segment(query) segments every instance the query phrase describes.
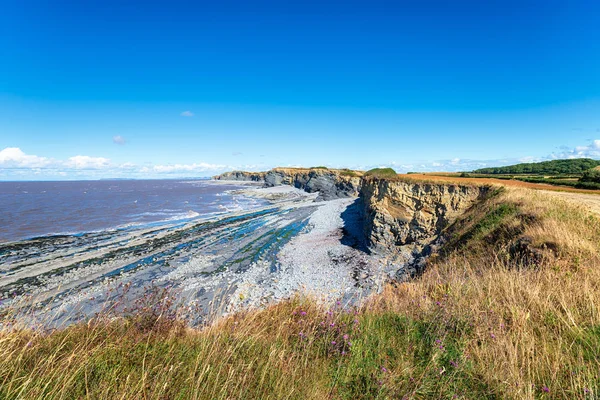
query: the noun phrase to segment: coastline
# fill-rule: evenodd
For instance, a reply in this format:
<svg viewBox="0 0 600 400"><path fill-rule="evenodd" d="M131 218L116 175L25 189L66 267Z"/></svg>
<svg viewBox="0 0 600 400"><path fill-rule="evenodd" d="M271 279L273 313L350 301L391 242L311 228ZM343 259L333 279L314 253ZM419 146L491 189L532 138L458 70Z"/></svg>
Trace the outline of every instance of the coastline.
<svg viewBox="0 0 600 400"><path fill-rule="evenodd" d="M222 215L192 221L182 224L124 231L105 231L95 235L84 235L80 241L46 252L37 247L27 251L45 255L11 263L10 271L5 269L0 282L4 306L22 304L28 311L35 310L27 318L51 326L60 326L82 320L118 301L128 305L143 297L149 287L166 288L176 294L177 300L195 310L186 316L191 324L199 324L208 319L244 308L260 306L301 293L318 295L324 303L342 299L346 302L356 302L367 294L380 290L384 277L382 265L378 258L356 248L356 239L349 239L348 231L359 237L358 213L348 212L356 199L350 198L316 202L319 193L310 193L288 186L277 186L268 188L249 187L230 191L238 195L267 200L268 205L247 211L228 212Z"/></svg>

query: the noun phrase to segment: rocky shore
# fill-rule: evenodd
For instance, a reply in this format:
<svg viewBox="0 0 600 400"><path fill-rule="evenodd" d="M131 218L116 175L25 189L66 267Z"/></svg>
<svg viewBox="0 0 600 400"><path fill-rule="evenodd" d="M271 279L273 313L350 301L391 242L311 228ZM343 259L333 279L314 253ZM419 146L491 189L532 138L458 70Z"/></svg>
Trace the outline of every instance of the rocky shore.
<svg viewBox="0 0 600 400"><path fill-rule="evenodd" d="M384 280L382 264L358 246L362 239L361 215L355 203L356 197L317 202L318 193L308 193L290 186L260 188L253 185L234 192L239 196L252 196L268 200L272 205L251 211L229 213L221 217L180 226L122 232L107 232L81 237L75 244L53 251L53 242L61 238L48 237L41 241L23 242L11 252L12 267L0 279L3 306L27 303L28 317L52 326L68 324L90 316L115 303L128 307L145 297L152 288L170 290L189 309L188 320L193 324L201 323L206 319L248 306L258 306L292 296L299 292L309 293L326 302L337 300L355 301L379 288Z"/></svg>
<svg viewBox="0 0 600 400"><path fill-rule="evenodd" d="M490 187L374 178L343 170L305 169L278 169L263 173L230 173L219 176L212 184L219 184L235 178L248 184L246 188L230 191L233 195L267 200L269 205L248 211L232 212L206 220L156 228L87 234L76 238L50 237L24 242L2 250L3 257L11 260L10 268L1 264L0 296L6 306L24 301L37 310L33 315L42 320L51 314L50 325L70 323L94 314L113 302L130 305L147 295L149 288L167 289L177 294L177 299L189 309L188 320L193 324L201 323L208 318L248 307L260 306L301 293L309 294L325 302L340 300L351 303L380 290L388 279L406 279L421 272L427 256L441 239L442 231L463 212L485 196Z"/></svg>
<svg viewBox="0 0 600 400"><path fill-rule="evenodd" d="M485 197L490 191L490 186L482 185L430 182L422 180L378 178L373 176L366 176L360 171L321 169L293 169L277 168L267 172L255 173L234 172L215 177L215 179L236 178L243 180L252 180L258 175L266 187L289 185L310 192L318 191L317 200L329 200L333 198L348 197L356 198L356 206L362 222L360 235L361 245L367 248L369 252L392 267L387 267L387 272L395 268L394 278L403 280L414 276L422 272L426 259L443 241L442 231L467 209Z"/></svg>

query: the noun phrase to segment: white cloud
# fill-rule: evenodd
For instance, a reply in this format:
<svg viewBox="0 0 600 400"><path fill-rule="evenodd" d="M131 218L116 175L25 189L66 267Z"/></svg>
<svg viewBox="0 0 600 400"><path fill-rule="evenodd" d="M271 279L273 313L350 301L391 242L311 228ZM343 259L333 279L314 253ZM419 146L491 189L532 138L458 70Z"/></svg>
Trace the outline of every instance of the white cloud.
<svg viewBox="0 0 600 400"><path fill-rule="evenodd" d="M187 110L188 111L182 111L180 115L184 117L193 117L194 115L191 111Z"/></svg>
<svg viewBox="0 0 600 400"><path fill-rule="evenodd" d="M28 154L17 147L7 147L0 151L0 176L4 179L61 179L68 178L87 179L110 178L150 178L173 177L208 176L229 170L245 170L250 171L267 170L274 166L261 162L257 164L235 165L216 164L205 162L167 164L155 164L151 163L135 164L130 162L112 163L109 158L78 155L63 160ZM359 165L343 165L354 169L367 170L377 167L391 167L400 173L413 172L469 171L485 167L510 165L522 162L534 162L562 158L574 158L587 157L600 159L600 139L592 140L586 145L572 147L562 147L552 154L540 157L530 156L518 158L479 160L452 158L441 160L412 160L408 162L392 161L386 163ZM288 166L303 166L298 164Z"/></svg>
<svg viewBox="0 0 600 400"><path fill-rule="evenodd" d="M126 142L125 138L119 135L117 135L113 137L113 143L120 145L124 145Z"/></svg>
<svg viewBox="0 0 600 400"><path fill-rule="evenodd" d="M48 166L54 162L48 158L25 154L20 148L14 147L7 147L0 151L0 166L7 168L40 168Z"/></svg>
<svg viewBox="0 0 600 400"><path fill-rule="evenodd" d="M94 157L78 155L69 158L65 165L68 167L76 169L101 169L106 168L110 166L110 160L106 158L100 157Z"/></svg>
<svg viewBox="0 0 600 400"><path fill-rule="evenodd" d="M131 170L136 169L137 167L137 165L133 163L129 162L125 162L125 163L119 165L118 168L122 169Z"/></svg>
<svg viewBox="0 0 600 400"><path fill-rule="evenodd" d="M0 151L0 174L3 178L22 179L61 179L65 177L92 179L117 177L148 178L159 178L163 176L175 177L182 176L208 176L229 170L239 169L254 170L259 167L255 165L245 165L233 166L203 162L190 163L154 165L149 163L144 166L128 162L118 164L112 163L109 158L84 155L78 155L62 160L27 154L17 147L8 147Z"/></svg>
<svg viewBox="0 0 600 400"><path fill-rule="evenodd" d="M528 163L537 162L539 159L535 157L531 156L525 156L527 157L523 157L518 160L521 163Z"/></svg>
<svg viewBox="0 0 600 400"><path fill-rule="evenodd" d="M556 159L557 158L600 158L600 140L596 139L591 141L590 144L582 146L577 146L572 149L564 149L560 152L551 154L550 158Z"/></svg>
<svg viewBox="0 0 600 400"><path fill-rule="evenodd" d="M164 173L171 174L169 173L188 172L200 172L217 171L232 168L225 165L224 165L205 163L183 164L157 165L150 167L145 167L144 170L159 173Z"/></svg>

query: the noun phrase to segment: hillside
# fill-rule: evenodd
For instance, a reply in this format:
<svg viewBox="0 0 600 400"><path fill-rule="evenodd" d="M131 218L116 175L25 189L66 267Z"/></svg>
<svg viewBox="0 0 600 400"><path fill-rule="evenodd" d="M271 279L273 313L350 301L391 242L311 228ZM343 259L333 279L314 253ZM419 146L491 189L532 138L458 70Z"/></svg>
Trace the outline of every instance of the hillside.
<svg viewBox="0 0 600 400"><path fill-rule="evenodd" d="M587 158L581 158L579 159L572 159L556 160L533 163L523 163L509 166L485 168L474 170L473 173L482 174L519 174L542 175L581 175L585 171L600 165L600 161Z"/></svg>
<svg viewBox="0 0 600 400"><path fill-rule="evenodd" d="M422 216L454 206L457 190L475 203L455 210L461 213L442 225L432 219L430 227L440 227L440 246L427 261L424 272L410 281L392 283L358 307L348 309L342 302L329 308L312 298L298 297L258 310L236 313L200 329L189 329L178 320L179 311L167 293L150 293L127 318L113 316L109 311L85 323L54 331L21 329L10 314L3 315L0 336L0 398L54 399L103 398L178 399L182 398L313 399L461 398L468 399L553 399L596 398L600 393L600 220L585 202L599 203L595 196L538 191L520 187L495 186L481 196L465 186L432 187L431 183L414 178L389 181L371 177L372 207L387 214L380 222L430 221ZM419 190L439 193L440 203L423 207L404 193L412 192L405 182L413 182Z"/></svg>

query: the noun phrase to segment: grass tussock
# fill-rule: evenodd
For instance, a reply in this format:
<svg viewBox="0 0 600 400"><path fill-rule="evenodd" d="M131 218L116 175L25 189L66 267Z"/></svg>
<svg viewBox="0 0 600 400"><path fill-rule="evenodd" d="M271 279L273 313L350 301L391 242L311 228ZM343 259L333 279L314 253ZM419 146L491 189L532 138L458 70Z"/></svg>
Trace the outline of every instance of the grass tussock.
<svg viewBox="0 0 600 400"><path fill-rule="evenodd" d="M160 298L126 318L109 319L101 318L52 332L15 328L7 315L0 336L0 398L55 399L101 398L154 399L403 399L461 398L470 399L594 399L600 397L600 220L585 209L546 193L517 189L503 189L469 211L447 231L449 249L431 260L424 274L413 281L389 286L358 309L336 305L328 309L309 299L298 297L261 310L238 313L197 331L180 324L169 303ZM527 252L543 255L538 258L522 259Z"/></svg>

